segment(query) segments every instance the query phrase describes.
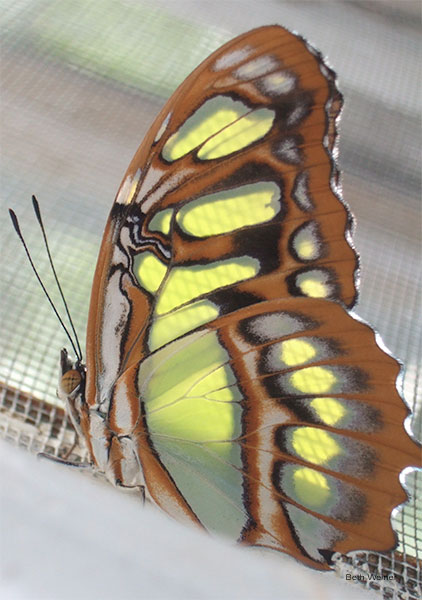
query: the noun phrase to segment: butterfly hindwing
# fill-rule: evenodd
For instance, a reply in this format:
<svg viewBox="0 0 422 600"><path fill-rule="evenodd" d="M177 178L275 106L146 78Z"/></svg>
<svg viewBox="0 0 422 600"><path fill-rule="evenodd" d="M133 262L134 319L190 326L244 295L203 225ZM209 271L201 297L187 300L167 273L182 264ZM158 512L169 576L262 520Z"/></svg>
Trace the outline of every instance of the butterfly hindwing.
<svg viewBox="0 0 422 600"><path fill-rule="evenodd" d="M372 329L350 316L340 305L332 303L327 312L327 301L314 299L264 301L214 321L152 353L139 367L138 384L151 446L183 497L204 526L246 542L286 551L314 566L323 567L328 553L356 548L386 549L395 545L390 523L390 511L406 497L397 477L415 456L415 447L401 425L408 413L395 387L398 370L397 362L378 347ZM173 496L163 507L172 513Z"/></svg>

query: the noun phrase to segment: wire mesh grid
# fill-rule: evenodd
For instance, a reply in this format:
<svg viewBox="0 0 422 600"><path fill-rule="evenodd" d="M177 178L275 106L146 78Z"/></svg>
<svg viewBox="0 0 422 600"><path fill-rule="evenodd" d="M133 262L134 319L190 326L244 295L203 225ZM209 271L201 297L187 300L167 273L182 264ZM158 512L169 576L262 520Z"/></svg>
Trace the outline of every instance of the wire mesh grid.
<svg viewBox="0 0 422 600"><path fill-rule="evenodd" d="M420 59L416 2L380 3L260 2L259 12L252 1L215 2L212 11L206 2L96 2L39 0L35 1L0 2L3 14L2 66L2 138L8 142L2 149L2 199L18 211L33 258L46 281L50 280L39 235L27 201L34 192L40 198L51 246L77 328L83 339L90 287L101 231L121 177L143 135L164 102L178 84L209 53L236 34L259 25L277 22L300 32L329 55L340 76L340 84L346 99L340 151L345 196L357 218L356 245L361 255L362 275L361 297L357 312L379 330L387 346L405 363L404 384L405 398L413 410L413 432L421 439L421 397L417 371L422 359L420 306L419 157L417 64ZM35 453L40 451L63 456L73 447L74 433L54 393L59 349L67 343L36 286L6 217L2 219L2 352L0 361L2 436ZM420 596L420 561L422 541L420 474L412 472L405 481L412 500L393 518L400 544L396 552L385 554L358 552L339 559L335 568L342 577L367 588L380 589L385 598L416 598ZM83 450L74 447L71 460L84 460Z"/></svg>

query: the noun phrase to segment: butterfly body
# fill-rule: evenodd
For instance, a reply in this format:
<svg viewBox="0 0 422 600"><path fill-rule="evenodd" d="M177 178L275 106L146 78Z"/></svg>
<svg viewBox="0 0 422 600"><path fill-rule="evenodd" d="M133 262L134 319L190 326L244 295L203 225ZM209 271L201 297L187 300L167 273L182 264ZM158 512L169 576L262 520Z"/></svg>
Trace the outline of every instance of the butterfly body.
<svg viewBox="0 0 422 600"><path fill-rule="evenodd" d="M384 550L394 545L389 512L406 498L397 476L416 457L416 447L402 427L408 412L397 391L398 363L377 346L373 331L348 313L356 299L357 257L350 240L352 216L341 200L336 162L336 122L343 103L332 72L317 51L299 37L277 26L256 29L231 41L203 62L184 82L161 111L131 163L120 188L106 226L93 284L88 325L86 367L72 364L62 355L60 395L64 398L78 434L86 442L92 464L115 485L144 488L146 495L173 517L225 533L240 541L284 551L317 568L326 569L332 552L361 548Z"/></svg>

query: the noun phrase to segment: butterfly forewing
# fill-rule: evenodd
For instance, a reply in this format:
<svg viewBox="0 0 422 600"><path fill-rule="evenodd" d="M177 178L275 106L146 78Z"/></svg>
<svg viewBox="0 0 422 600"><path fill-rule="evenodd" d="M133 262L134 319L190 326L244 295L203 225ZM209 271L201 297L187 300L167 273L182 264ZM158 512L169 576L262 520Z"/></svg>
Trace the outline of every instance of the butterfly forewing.
<svg viewBox="0 0 422 600"><path fill-rule="evenodd" d="M265 299L301 295L339 299L350 306L356 295L354 280L356 257L345 234L350 228L350 214L339 199L333 156L335 121L341 106L341 97L335 86L334 76L317 53L311 53L305 41L277 26L258 30L231 42L205 61L181 86L163 109L130 166L114 205L106 241L124 254L102 260L96 278L101 289L93 304L92 327L101 328L98 318L111 322L105 310L98 310L110 287L111 274L121 265L130 269L132 293L137 296L125 307L133 312L121 334L125 339L120 360L132 349L142 324L204 295L204 290L211 296L202 308L199 322L223 314L239 306ZM192 277L198 282L198 273L208 283L178 297L179 290L189 288ZM213 276L218 268L225 276L221 284L218 278L213 288ZM150 337L161 338L159 330L150 332ZM96 347L94 354L101 355L101 348Z"/></svg>
<svg viewBox="0 0 422 600"><path fill-rule="evenodd" d="M113 481L125 485L146 485L148 495L169 513L226 533L239 540L283 550L315 566L326 567L327 552L357 548L386 549L394 544L389 520L391 508L405 499L397 477L417 451L402 427L407 412L395 388L398 363L378 348L372 330L353 319L341 305L351 308L356 299L355 276L357 258L350 241L351 215L341 200L336 163L336 122L343 103L332 72L308 42L278 26L257 29L226 44L201 64L178 89L160 113L128 169L108 219L94 281L88 327L87 362L87 402L92 412L81 421L95 465Z"/></svg>

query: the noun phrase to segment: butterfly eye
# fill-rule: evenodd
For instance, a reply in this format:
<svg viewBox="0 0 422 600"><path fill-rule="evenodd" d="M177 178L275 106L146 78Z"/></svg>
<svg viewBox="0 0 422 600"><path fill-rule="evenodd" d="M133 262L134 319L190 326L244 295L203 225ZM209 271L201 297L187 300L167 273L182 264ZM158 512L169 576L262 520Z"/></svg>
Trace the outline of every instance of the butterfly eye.
<svg viewBox="0 0 422 600"><path fill-rule="evenodd" d="M66 396L70 396L76 392L79 387L81 383L82 379L81 373L77 370L71 369L65 373L62 377L60 381L60 386L61 390Z"/></svg>

